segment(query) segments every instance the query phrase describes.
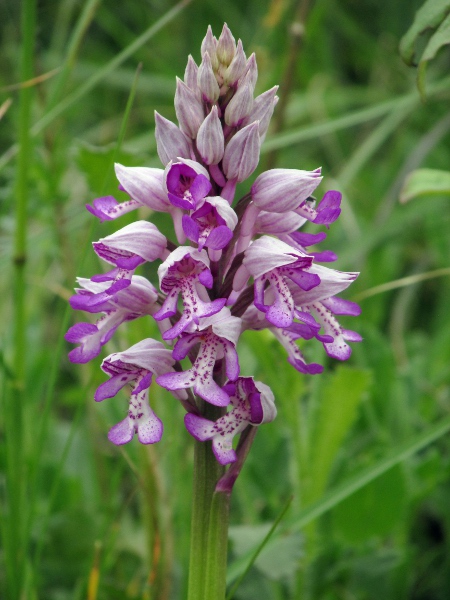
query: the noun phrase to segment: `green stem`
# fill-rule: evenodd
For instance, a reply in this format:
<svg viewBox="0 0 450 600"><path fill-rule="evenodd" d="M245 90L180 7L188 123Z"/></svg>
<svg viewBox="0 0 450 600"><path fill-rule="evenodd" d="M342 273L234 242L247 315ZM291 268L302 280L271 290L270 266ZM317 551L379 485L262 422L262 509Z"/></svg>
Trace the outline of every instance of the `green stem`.
<svg viewBox="0 0 450 600"><path fill-rule="evenodd" d="M229 513L231 493L219 492L213 494L210 512L206 567L205 570L205 599L211 599L224 600L226 591L227 556L228 540Z"/></svg>
<svg viewBox="0 0 450 600"><path fill-rule="evenodd" d="M224 600L225 594L229 501L229 494L215 492L216 485L225 469L218 463L212 451L211 443L195 441L194 454L193 495L192 506L190 558L188 592L188 600ZM205 417L214 420L221 416L221 410L202 401L201 409Z"/></svg>
<svg viewBox="0 0 450 600"><path fill-rule="evenodd" d="M25 453L23 447L23 407L27 397L25 388L27 344L26 337L26 295L25 274L27 243L29 180L29 172L31 161L30 137L29 133L31 108L33 93L32 87L23 86L19 96L18 133L18 156L15 192L15 225L14 248L12 260L13 276L13 378L7 387L4 406L5 422L6 474L6 504L2 507L1 524L2 534L5 550L3 558L7 575L6 580L6 596L12 600L19 598L26 582L25 569L27 539L25 533L26 514L25 489L27 478L25 470ZM23 83L33 77L35 27L36 13L35 0L24 0L21 9L21 38L20 79Z"/></svg>

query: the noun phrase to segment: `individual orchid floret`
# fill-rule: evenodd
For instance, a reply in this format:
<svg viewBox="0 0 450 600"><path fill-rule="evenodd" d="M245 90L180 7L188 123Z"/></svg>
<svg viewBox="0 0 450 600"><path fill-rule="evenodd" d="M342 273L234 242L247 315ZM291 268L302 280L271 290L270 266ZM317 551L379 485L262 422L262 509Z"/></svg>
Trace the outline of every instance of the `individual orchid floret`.
<svg viewBox="0 0 450 600"><path fill-rule="evenodd" d="M276 93L279 86L275 86L256 97L253 102L253 108L249 114L242 122L242 126L244 126L255 121L259 121L259 131L261 142L262 144L266 135L273 112L278 100Z"/></svg>
<svg viewBox="0 0 450 600"><path fill-rule="evenodd" d="M180 157L189 159L191 155L191 145L184 133L173 123L169 120L165 118L155 111L155 135L158 155L161 161L165 166L171 161L177 161L177 158Z"/></svg>
<svg viewBox="0 0 450 600"><path fill-rule="evenodd" d="M330 310L321 302L315 302L307 307L310 311L314 313L324 329L326 335L330 336L334 341L323 344L328 355L339 360L347 360L350 356L352 351L350 347L346 342L358 342L362 341L362 337L356 332L342 328ZM359 307L352 302L351 314L358 314ZM333 301L327 305L333 306ZM342 301L336 304L342 306Z"/></svg>
<svg viewBox="0 0 450 600"><path fill-rule="evenodd" d="M205 52L202 56L202 61L199 67L197 77L197 84L202 94L203 101L213 105L219 99L220 89L213 70L209 53Z"/></svg>
<svg viewBox="0 0 450 600"><path fill-rule="evenodd" d="M326 193L316 209L314 209L314 203L309 201L308 199L301 203L299 207L294 211L298 214L311 221L316 224L324 224L327 226L338 218L341 212L340 205L342 197L342 194L337 191L331 190Z"/></svg>
<svg viewBox="0 0 450 600"><path fill-rule="evenodd" d="M198 66L191 55L189 55L184 75L184 82L194 93L197 96L198 100L201 100L201 93L199 89L197 84Z"/></svg>
<svg viewBox="0 0 450 600"><path fill-rule="evenodd" d="M240 86L228 104L225 110L224 119L226 124L231 127L240 127L241 125L251 112L253 107L253 87L247 78ZM257 119L253 119L252 122L256 120Z"/></svg>
<svg viewBox="0 0 450 600"><path fill-rule="evenodd" d="M162 187L164 171L162 169L138 167L126 167L116 163L115 168L116 176L119 181L121 189L128 193L132 200L120 203L112 196L107 196L95 199L92 206L87 204L86 207L93 215L99 218L101 222L108 220L113 220L131 211L144 206L156 211L165 212L169 212L172 208Z"/></svg>
<svg viewBox="0 0 450 600"><path fill-rule="evenodd" d="M224 388L229 395L233 409L214 422L192 413L185 414L185 425L190 434L196 439L200 441L212 440L212 446L215 457L220 464L225 465L236 461L236 453L232 446L233 438L244 430L248 425L257 426L274 420L277 413L273 393L268 386L258 381L254 381L252 377L239 377L236 382L227 384Z"/></svg>
<svg viewBox="0 0 450 600"><path fill-rule="evenodd" d="M220 63L228 67L233 59L236 51L236 45L235 40L230 30L226 24L224 24L222 31L217 43L216 52L217 57Z"/></svg>
<svg viewBox="0 0 450 600"><path fill-rule="evenodd" d="M312 257L274 238L263 236L257 240L246 250L242 265L236 274L234 285L235 290L242 289L242 284L248 279L248 275L252 275L254 279L254 304L260 310L266 313L266 317L269 322L278 327L285 328L292 324L294 316L294 301L287 280L291 280L295 285L306 291L319 285L320 279L318 275L309 272L312 262ZM264 303L264 292L267 283L271 286L275 299L269 306Z"/></svg>
<svg viewBox="0 0 450 600"><path fill-rule="evenodd" d="M203 105L196 95L184 82L177 78L177 82L174 105L177 117L181 130L192 139L196 138L198 130L205 116Z"/></svg>
<svg viewBox="0 0 450 600"><path fill-rule="evenodd" d="M95 276L91 279L95 282L109 281L113 282L107 292L111 294L130 285L132 276L136 267L145 262L152 262L157 259L161 259L166 253L167 240L164 235L160 233L156 226L146 221L138 221L127 226L109 236L93 243L94 249L98 256L109 263L115 265L115 269L103 274Z"/></svg>
<svg viewBox="0 0 450 600"><path fill-rule="evenodd" d="M94 282L90 279L82 278L76 278L80 288L75 288L76 294L71 297L69 301L71 306L75 310L81 310L92 313L96 313L103 312L107 313L115 310L121 308L127 309L131 312L139 316L147 314L152 314L158 310L156 303L158 298L158 293L156 289L145 277L133 275L129 286L112 294L106 291L109 287L109 282Z"/></svg>
<svg viewBox="0 0 450 600"><path fill-rule="evenodd" d="M163 432L163 427L162 423L149 406L148 393L153 374L158 375L171 370L174 363L170 351L166 349L162 343L151 339L146 339L134 345L124 352L113 353L104 359L101 366L102 370L110 376L109 380L99 386L95 394L95 400L99 401L113 397L127 384L134 380L135 384L130 396L128 414L126 418L110 429L108 436L109 440L117 445L128 443L137 432L139 441L144 444L156 443L160 440Z"/></svg>
<svg viewBox="0 0 450 600"><path fill-rule="evenodd" d="M254 122L238 131L231 139L226 147L223 159L223 167L226 177L230 180L234 180L239 183L243 181L249 177L257 167L259 160L260 149L259 128L259 122Z"/></svg>
<svg viewBox="0 0 450 600"><path fill-rule="evenodd" d="M85 363L99 355L102 346L108 342L121 323L155 313L158 307L156 303L158 296L156 289L144 277L133 276L130 286L112 295L105 293L109 282L96 283L91 280L82 278L77 279L80 286L70 300L72 308L93 313L106 313L95 324L87 323L77 323L69 329L65 337L66 341L81 344L69 353L69 359L75 363Z"/></svg>
<svg viewBox="0 0 450 600"><path fill-rule="evenodd" d="M237 352L235 348L241 331L241 319L232 316L228 308L223 308L220 312L210 317L202 319L197 332L185 335L179 339L174 348L172 355L176 360L182 360L195 345L199 343L200 347L192 367L186 371L180 372L163 374L157 378L157 383L170 391L192 388L195 394L211 404L218 406L227 406L230 401L228 393L215 382L213 376L213 370L217 360L225 358L225 371L229 381L234 381L238 378L240 369Z"/></svg>
<svg viewBox="0 0 450 600"><path fill-rule="evenodd" d="M246 68L246 57L241 40L238 40L236 50L233 58L231 62L226 70L224 74L224 84L231 87L235 85L239 79L243 74Z"/></svg>
<svg viewBox="0 0 450 600"><path fill-rule="evenodd" d="M162 212L170 212L171 206L163 187L163 182L164 172L162 169L142 167L126 167L116 162L115 167L115 172L121 188L135 201L141 206L145 206L153 211Z"/></svg>
<svg viewBox="0 0 450 600"><path fill-rule="evenodd" d="M165 183L167 190L169 199L173 206L187 210L195 210L198 201L207 196L212 187L209 178L208 173L204 167L195 161L189 160L183 160L182 162L170 163L167 167L165 173Z"/></svg>
<svg viewBox="0 0 450 600"><path fill-rule="evenodd" d="M201 54L202 58L204 54L208 53L214 70L218 69L219 63L216 52L218 42L212 32L211 26L208 26L207 32L205 37L202 42L201 47Z"/></svg>
<svg viewBox="0 0 450 600"><path fill-rule="evenodd" d="M209 267L209 259L205 251L200 252L190 247L177 247L159 267L158 272L161 289L167 296L160 310L152 316L158 321L176 315L178 298L181 293L184 308L180 320L170 329L163 334L163 339L168 340L174 339L186 330L191 330L199 324L200 318L216 314L222 309L226 302L226 298L219 298L210 302L205 288L211 288L213 280Z"/></svg>
<svg viewBox="0 0 450 600"><path fill-rule="evenodd" d="M225 248L231 239L238 220L236 214L227 201L220 197L208 197L199 203L197 210L188 215L183 215L183 219L182 223L184 232L187 238L193 242L198 244L198 250L202 250L205 246L214 250L219 250Z"/></svg>
<svg viewBox="0 0 450 600"><path fill-rule="evenodd" d="M297 209L313 192L319 184L322 178L320 168L313 171L305 171L293 169L272 169L262 173L255 181L251 188L252 200L257 207L268 212L281 213Z"/></svg>
<svg viewBox="0 0 450 600"><path fill-rule="evenodd" d="M246 78L251 84L254 89L258 76L258 71L255 53L252 53L248 59L247 58L246 66L242 75L239 81L238 85L241 85Z"/></svg>
<svg viewBox="0 0 450 600"><path fill-rule="evenodd" d="M196 142L196 145L202 159L207 165L217 164L222 160L224 152L224 136L222 126L218 114L217 106L213 106L211 111L205 119L199 129Z"/></svg>

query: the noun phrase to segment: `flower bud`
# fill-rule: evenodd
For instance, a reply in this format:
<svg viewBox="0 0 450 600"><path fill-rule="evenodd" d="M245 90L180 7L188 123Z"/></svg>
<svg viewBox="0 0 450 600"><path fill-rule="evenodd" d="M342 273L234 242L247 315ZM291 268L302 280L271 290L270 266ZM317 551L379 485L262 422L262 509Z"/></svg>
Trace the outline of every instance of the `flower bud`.
<svg viewBox="0 0 450 600"><path fill-rule="evenodd" d="M245 69L241 77L240 77L238 85L241 85L241 82L248 79L253 87L255 87L258 75L258 71L257 66L255 53L251 53L253 54L247 60Z"/></svg>
<svg viewBox="0 0 450 600"><path fill-rule="evenodd" d="M220 62L226 66L230 65L231 62L235 54L236 48L236 44L233 36L230 30L226 24L224 24L222 31L217 44L216 53L217 57Z"/></svg>
<svg viewBox="0 0 450 600"><path fill-rule="evenodd" d="M155 111L155 135L158 155L162 163L166 166L171 160L175 161L177 157L190 158L190 145L184 133L173 123L169 120L165 118Z"/></svg>
<svg viewBox="0 0 450 600"><path fill-rule="evenodd" d="M212 104L218 100L220 93L220 89L213 70L210 57L208 52L205 52L202 58L202 62L198 70L197 79L197 84L205 100Z"/></svg>
<svg viewBox="0 0 450 600"><path fill-rule="evenodd" d="M245 70L246 66L246 56L244 52L241 40L238 40L237 48L232 61L226 70L224 76L224 82L226 85L233 86L243 74Z"/></svg>
<svg viewBox="0 0 450 600"><path fill-rule="evenodd" d="M253 87L250 82L246 79L233 96L226 108L224 118L226 124L233 127L239 127L243 121L251 113L253 106Z"/></svg>
<svg viewBox="0 0 450 600"><path fill-rule="evenodd" d="M322 178L320 174L320 169L313 171L307 171L292 169L271 169L258 176L251 189L252 198L256 206L268 212L281 213L296 209L300 204L308 198L319 184Z"/></svg>
<svg viewBox="0 0 450 600"><path fill-rule="evenodd" d="M240 183L252 174L258 164L259 160L260 145L259 136L259 124L257 121L240 130L230 141L225 150L223 161L223 167L226 177L230 180L235 179Z"/></svg>
<svg viewBox="0 0 450 600"><path fill-rule="evenodd" d="M187 64L184 75L184 81L187 86L191 89L199 100L201 100L201 94L197 84L198 67L191 55L189 55Z"/></svg>
<svg viewBox="0 0 450 600"><path fill-rule="evenodd" d="M278 101L276 94L279 86L275 86L255 98L253 103L253 107L249 115L244 119L242 123L244 126L256 120L260 121L259 132L261 139L261 143L262 143L268 128L275 106Z"/></svg>
<svg viewBox="0 0 450 600"><path fill-rule="evenodd" d="M193 139L195 139L199 128L204 118L204 114L203 107L200 101L196 98L195 94L184 82L177 78L177 84L174 103L177 117L181 128L183 132Z"/></svg>
<svg viewBox="0 0 450 600"><path fill-rule="evenodd" d="M211 111L205 119L199 129L196 142L197 148L203 161L209 165L214 164L218 164L222 158L224 153L224 139L222 126L218 116L217 106L213 106Z"/></svg>
<svg viewBox="0 0 450 600"><path fill-rule="evenodd" d="M218 69L219 63L216 53L217 44L217 40L212 33L211 26L208 26L207 34L203 40L201 46L201 54L202 58L206 52L209 54L214 71Z"/></svg>

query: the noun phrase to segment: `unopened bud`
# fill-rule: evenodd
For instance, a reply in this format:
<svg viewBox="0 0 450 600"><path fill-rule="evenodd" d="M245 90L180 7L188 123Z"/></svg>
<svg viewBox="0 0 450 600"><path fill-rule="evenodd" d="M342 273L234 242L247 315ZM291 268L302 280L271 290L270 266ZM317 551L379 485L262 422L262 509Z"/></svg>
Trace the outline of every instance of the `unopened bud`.
<svg viewBox="0 0 450 600"><path fill-rule="evenodd" d="M191 148L189 143L184 133L173 123L169 120L165 118L155 111L155 135L158 155L162 163L166 166L171 160L175 161L178 157L189 158L191 154L190 152Z"/></svg>
<svg viewBox="0 0 450 600"><path fill-rule="evenodd" d="M218 41L216 51L217 57L220 62L226 66L230 64L235 54L236 49L236 45L235 40L231 32L226 23L225 23Z"/></svg>
<svg viewBox="0 0 450 600"><path fill-rule="evenodd" d="M209 24L207 31L207 33L201 44L201 54L202 58L206 52L209 54L214 71L218 69L219 63L216 53L217 43L217 39L213 35L212 30Z"/></svg>
<svg viewBox="0 0 450 600"><path fill-rule="evenodd" d="M204 99L208 102L212 104L218 100L220 93L220 89L213 70L209 53L205 52L202 58L202 62L198 70L197 79L197 83Z"/></svg>
<svg viewBox="0 0 450 600"><path fill-rule="evenodd" d="M233 127L239 126L252 110L253 106L253 87L249 82L245 81L242 86L240 86L230 101L225 111L224 119L226 124Z"/></svg>
<svg viewBox="0 0 450 600"><path fill-rule="evenodd" d="M235 180L238 182L242 182L252 174L259 162L260 145L259 134L259 123L256 121L237 132L228 144L225 150L223 161L223 167L226 177L230 180Z"/></svg>
<svg viewBox="0 0 450 600"><path fill-rule="evenodd" d="M314 171L308 171L292 169L272 169L265 172L258 176L251 189L252 199L256 206L265 211L277 213L282 213L296 209L303 202L309 197L319 184L322 178L320 168Z"/></svg>
<svg viewBox="0 0 450 600"><path fill-rule="evenodd" d="M266 133L276 104L278 100L276 93L278 89L278 85L261 94L254 99L253 107L249 115L243 120L242 124L246 125L256 120L260 121L259 132L262 143Z"/></svg>
<svg viewBox="0 0 450 600"><path fill-rule="evenodd" d="M211 111L205 119L199 129L196 142L198 150L203 161L209 165L214 164L218 164L222 158L224 153L224 138L222 126L218 116L217 106L213 106Z"/></svg>
<svg viewBox="0 0 450 600"><path fill-rule="evenodd" d="M258 71L257 66L255 53L251 53L253 54L247 59L246 66L242 75L239 80L238 85L241 85L241 82L249 81L253 87L255 87L258 75Z"/></svg>
<svg viewBox="0 0 450 600"><path fill-rule="evenodd" d="M224 83L229 86L233 86L239 79L243 74L246 68L246 56L244 52L241 40L238 40L236 51L232 61L226 70L224 76Z"/></svg>
<svg viewBox="0 0 450 600"><path fill-rule="evenodd" d="M189 55L188 62L185 70L184 77L184 81L187 86L192 90L197 97L201 100L201 94L197 84L198 67L191 55Z"/></svg>
<svg viewBox="0 0 450 600"><path fill-rule="evenodd" d="M177 117L182 131L187 134L190 138L195 139L199 128L204 118L204 113L203 106L194 93L184 82L177 78L177 84L174 103Z"/></svg>

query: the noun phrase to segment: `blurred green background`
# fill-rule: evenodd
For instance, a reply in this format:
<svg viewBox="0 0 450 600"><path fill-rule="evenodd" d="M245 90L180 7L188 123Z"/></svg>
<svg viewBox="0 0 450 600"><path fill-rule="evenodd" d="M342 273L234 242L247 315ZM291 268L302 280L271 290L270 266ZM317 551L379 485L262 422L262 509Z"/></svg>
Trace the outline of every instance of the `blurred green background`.
<svg viewBox="0 0 450 600"><path fill-rule="evenodd" d="M89 245L136 218L125 216L119 224L96 223L83 206L99 195L118 194L111 162L159 167L154 136L154 109L174 121L175 75L182 77L189 52L199 61L200 45L209 23L218 37L225 20L248 54L255 51L259 68L257 94L278 83L280 100L262 152L259 172L273 166L311 170L321 165L325 176L320 191L332 188L344 192L343 212L322 245L338 253L337 269L362 272L344 297L361 302L362 316L342 322L365 337L345 366L327 359L320 344L305 344L307 359L326 364L326 375L305 378L288 365L284 351L267 333L245 334L239 347L243 374L257 377L272 387L280 410L275 422L262 427L233 494L229 576L231 585L247 565L253 551L292 497L287 513L233 596L237 600L323 599L332 600L447 600L450 596L450 457L449 453L450 363L450 218L449 189L426 186L408 202L398 202L407 175L416 169L447 170L450 163L449 50L441 48L426 69L426 102L416 90L417 68L405 65L399 54L399 41L411 25L421 2L408 0L230 1L194 0L184 8L166 1L39 0L34 20L32 0L0 2L0 247L2 314L0 330L0 475L1 509L0 598L49 600L182 599L186 595L193 444L182 423L183 410L165 391L152 386L152 400L165 425L164 439L154 447L140 447L136 440L122 449L111 446L106 432L126 411L126 394L96 405L93 390L104 380L99 358L88 365L70 365L62 336L70 325L85 318L67 309L76 275L90 277L100 268ZM120 331L102 355L119 350L155 333L153 323L141 320ZM164 232L169 227L160 214L150 217ZM419 37L416 47L424 49L432 30ZM129 115L124 117L132 88L135 92ZM138 63L143 67L133 89ZM37 78L28 88L18 84ZM21 259L27 239L26 263Z"/></svg>

